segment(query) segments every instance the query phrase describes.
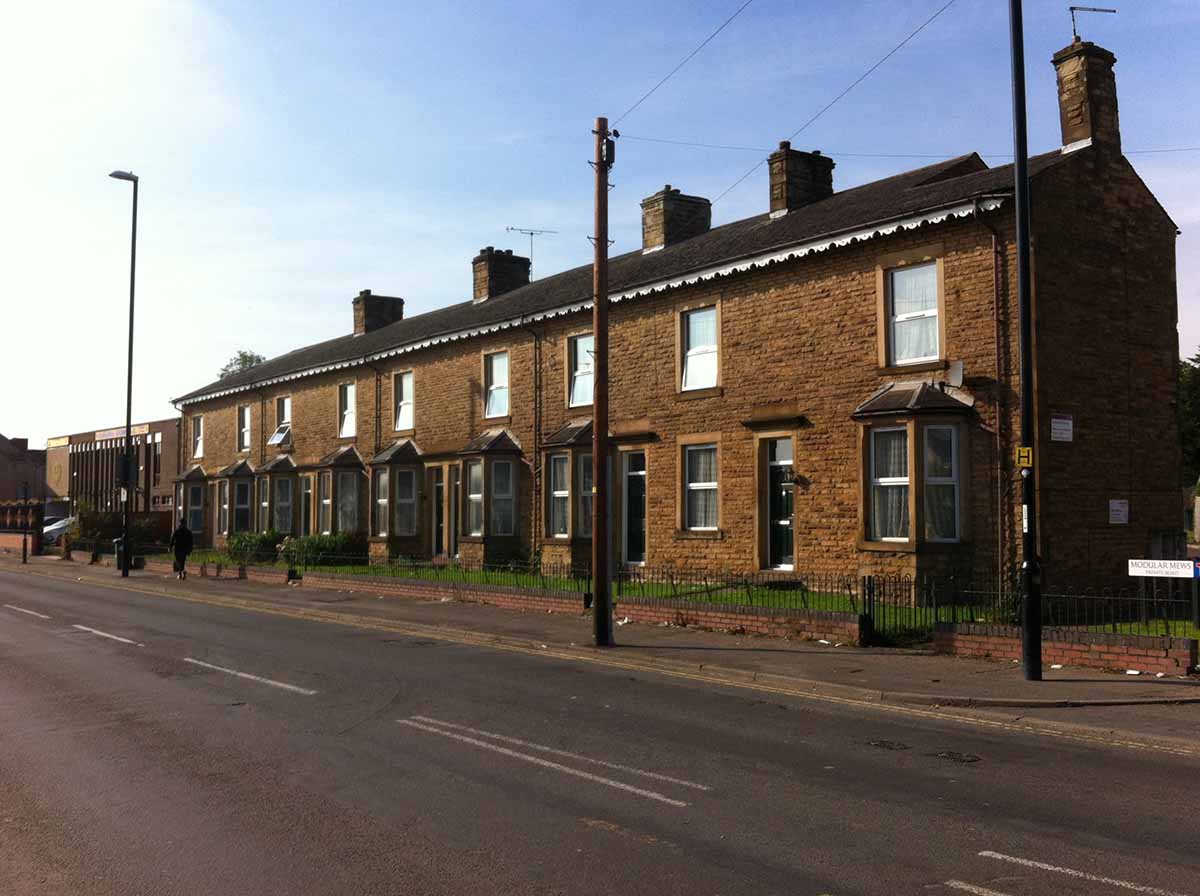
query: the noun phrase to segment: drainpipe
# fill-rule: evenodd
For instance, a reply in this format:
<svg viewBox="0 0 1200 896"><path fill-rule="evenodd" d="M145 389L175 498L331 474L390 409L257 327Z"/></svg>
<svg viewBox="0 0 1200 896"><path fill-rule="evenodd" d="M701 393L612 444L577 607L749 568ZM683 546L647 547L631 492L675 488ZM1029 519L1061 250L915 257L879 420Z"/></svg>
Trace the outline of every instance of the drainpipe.
<svg viewBox="0 0 1200 896"><path fill-rule="evenodd" d="M531 492L531 535L530 546L532 554L540 540L541 526L541 443L542 421L542 355L541 336L537 329L528 325L522 317L517 326L532 338L534 362L533 387L533 412L534 418L532 455L530 462L532 487Z"/></svg>
<svg viewBox="0 0 1200 896"><path fill-rule="evenodd" d="M997 515L997 587L1003 587L1005 558L1004 493L1004 458L1002 432L1003 411L1002 390L1002 360L1000 307L1001 295L1000 282L1001 254L999 233L994 226L983 217L978 198L973 203L973 218L982 226L990 232L993 262L993 313L995 358L996 406L995 451L997 467L996 499Z"/></svg>

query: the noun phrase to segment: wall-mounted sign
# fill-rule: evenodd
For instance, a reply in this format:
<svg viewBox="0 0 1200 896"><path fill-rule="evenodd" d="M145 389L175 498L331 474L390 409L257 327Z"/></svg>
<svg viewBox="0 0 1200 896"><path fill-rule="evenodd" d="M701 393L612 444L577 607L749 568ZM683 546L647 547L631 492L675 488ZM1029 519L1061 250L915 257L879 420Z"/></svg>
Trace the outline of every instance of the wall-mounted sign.
<svg viewBox="0 0 1200 896"><path fill-rule="evenodd" d="M1066 414L1052 414L1050 420L1050 427L1051 441L1060 442L1073 442L1073 416Z"/></svg>
<svg viewBox="0 0 1200 896"><path fill-rule="evenodd" d="M1032 468L1033 464L1033 451L1031 447L1017 447L1015 450L1015 466L1020 469Z"/></svg>
<svg viewBox="0 0 1200 896"><path fill-rule="evenodd" d="M1191 578L1200 576L1200 567L1193 560L1128 559L1128 575L1136 577L1156 577Z"/></svg>
<svg viewBox="0 0 1200 896"><path fill-rule="evenodd" d="M116 428L105 430L95 432L94 437L96 441L119 439L123 439L125 434L125 427ZM131 435L135 436L149 433L149 424L136 424L131 427Z"/></svg>
<svg viewBox="0 0 1200 896"><path fill-rule="evenodd" d="M1109 525L1125 525L1129 523L1129 501L1125 499L1109 499Z"/></svg>
<svg viewBox="0 0 1200 896"><path fill-rule="evenodd" d="M60 437L48 438L46 446L48 449L66 446L69 444L69 437L67 436Z"/></svg>

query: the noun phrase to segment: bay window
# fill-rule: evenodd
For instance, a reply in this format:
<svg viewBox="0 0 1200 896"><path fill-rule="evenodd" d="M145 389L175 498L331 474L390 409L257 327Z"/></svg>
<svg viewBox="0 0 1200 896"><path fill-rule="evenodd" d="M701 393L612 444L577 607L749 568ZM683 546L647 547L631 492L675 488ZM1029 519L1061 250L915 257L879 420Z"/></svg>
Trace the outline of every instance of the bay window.
<svg viewBox="0 0 1200 896"><path fill-rule="evenodd" d="M344 470L337 473L337 523L338 531L344 533L352 533L358 531L359 472Z"/></svg>
<svg viewBox="0 0 1200 896"><path fill-rule="evenodd" d="M395 493L394 534L401 536L413 536L416 532L417 508L416 475L415 471L410 469L397 469L395 473Z"/></svg>
<svg viewBox="0 0 1200 896"><path fill-rule="evenodd" d="M581 454L577 458L579 488L578 507L578 518L576 528L577 535L582 538L590 538L592 534L593 510L593 456L589 454Z"/></svg>
<svg viewBox="0 0 1200 896"><path fill-rule="evenodd" d="M292 497L293 483L291 479L286 477L279 477L274 480L274 530L281 533L290 534L292 530Z"/></svg>
<svg viewBox="0 0 1200 896"><path fill-rule="evenodd" d="M269 531L271 522L270 515L270 501L269 478L265 477L260 477L257 484L259 509L258 516L258 532L263 533Z"/></svg>
<svg viewBox="0 0 1200 896"><path fill-rule="evenodd" d="M926 426L925 431L925 464L924 475L925 519L925 536L928 541L947 542L958 541L960 533L959 512L959 447L958 428L954 426Z"/></svg>
<svg viewBox="0 0 1200 896"><path fill-rule="evenodd" d="M554 537L564 538L568 536L568 522L570 499L569 480L570 476L569 457L565 454L557 454L550 457L550 491L549 534Z"/></svg>
<svg viewBox="0 0 1200 896"><path fill-rule="evenodd" d="M879 541L906 541L909 537L909 505L908 428L901 426L871 429L870 438L870 527L871 539Z"/></svg>
<svg viewBox="0 0 1200 896"><path fill-rule="evenodd" d="M204 489L201 484L190 484L188 488L187 503L187 517L188 529L195 534L202 532L204 525L204 510L203 501Z"/></svg>
<svg viewBox="0 0 1200 896"><path fill-rule="evenodd" d="M483 510L483 471L482 460L471 460L466 463L466 495L467 501L466 514L467 534L471 536L482 536L484 519Z"/></svg>
<svg viewBox="0 0 1200 896"><path fill-rule="evenodd" d="M332 486L330 473L320 473L318 479L318 529L321 534L331 534L332 528L332 505L331 490Z"/></svg>
<svg viewBox="0 0 1200 896"><path fill-rule="evenodd" d="M228 534L229 514L229 484L227 480L223 480L218 483L218 522L217 531L223 534Z"/></svg>
<svg viewBox="0 0 1200 896"><path fill-rule="evenodd" d="M389 475L387 467L374 470L374 502L372 506L372 516L371 531L374 536L387 536Z"/></svg>
<svg viewBox="0 0 1200 896"><path fill-rule="evenodd" d="M509 460L496 460L491 463L492 478L491 483L491 518L490 535L513 535L515 526L515 495L513 462Z"/></svg>

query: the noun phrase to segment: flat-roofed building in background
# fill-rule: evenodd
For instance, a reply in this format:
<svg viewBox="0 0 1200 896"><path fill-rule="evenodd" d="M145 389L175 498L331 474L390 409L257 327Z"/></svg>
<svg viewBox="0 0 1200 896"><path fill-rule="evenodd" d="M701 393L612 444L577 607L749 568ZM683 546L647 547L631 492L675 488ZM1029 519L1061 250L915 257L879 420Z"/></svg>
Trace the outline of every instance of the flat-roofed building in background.
<svg viewBox="0 0 1200 896"><path fill-rule="evenodd" d="M84 502L98 511L115 512L122 509L117 475L124 448L124 425L111 428L51 438L47 441L45 474L48 493L58 496L64 513L74 514ZM173 482L179 471L179 422L178 417L132 425L137 486L135 490L133 508L134 512L171 511L174 505Z"/></svg>

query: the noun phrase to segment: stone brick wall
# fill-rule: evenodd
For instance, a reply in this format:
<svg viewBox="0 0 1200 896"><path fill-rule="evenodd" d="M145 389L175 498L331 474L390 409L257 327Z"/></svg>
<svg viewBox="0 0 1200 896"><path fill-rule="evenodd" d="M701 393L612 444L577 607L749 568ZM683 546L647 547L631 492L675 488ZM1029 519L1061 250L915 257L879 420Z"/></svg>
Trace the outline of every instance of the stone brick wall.
<svg viewBox="0 0 1200 896"><path fill-rule="evenodd" d="M1197 673L1197 643L1195 639L1063 632L1059 630L1047 630L1043 645L1043 661L1045 665L1057 664L1120 671L1129 670L1178 676ZM1020 660L1021 656L1021 632L1015 627L972 624L939 623L933 637L936 652L1006 661Z"/></svg>

